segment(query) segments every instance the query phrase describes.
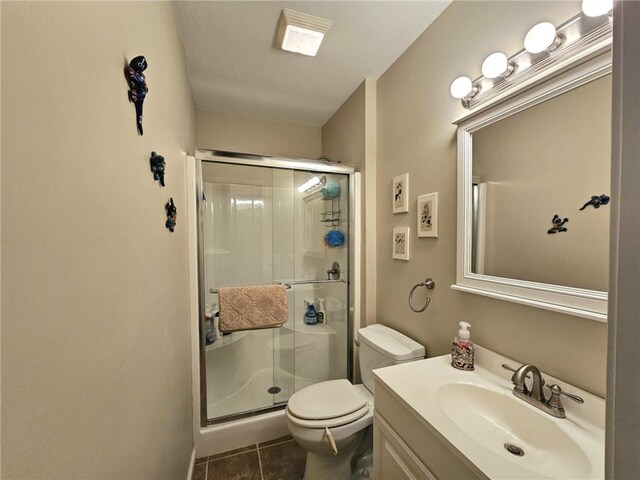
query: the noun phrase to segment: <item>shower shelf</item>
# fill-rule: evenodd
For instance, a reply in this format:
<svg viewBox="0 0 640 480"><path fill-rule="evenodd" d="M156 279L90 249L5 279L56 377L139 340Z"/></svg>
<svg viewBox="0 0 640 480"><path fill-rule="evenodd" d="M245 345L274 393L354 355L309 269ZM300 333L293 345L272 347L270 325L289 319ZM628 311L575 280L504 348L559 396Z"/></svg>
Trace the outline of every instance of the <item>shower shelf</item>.
<svg viewBox="0 0 640 480"><path fill-rule="evenodd" d="M302 333L308 335L334 335L338 332L327 324L320 324L308 325L301 322L296 321L294 329L286 328L295 333Z"/></svg>
<svg viewBox="0 0 640 480"><path fill-rule="evenodd" d="M246 335L251 332L247 331L242 331L238 332L235 332L229 335L226 335L211 344L206 346L206 351L211 351L234 343L240 340L246 336Z"/></svg>
<svg viewBox="0 0 640 480"><path fill-rule="evenodd" d="M340 225L340 218L341 210L332 210L330 211L326 211L321 213L321 217L320 223L327 223L326 227L334 227Z"/></svg>

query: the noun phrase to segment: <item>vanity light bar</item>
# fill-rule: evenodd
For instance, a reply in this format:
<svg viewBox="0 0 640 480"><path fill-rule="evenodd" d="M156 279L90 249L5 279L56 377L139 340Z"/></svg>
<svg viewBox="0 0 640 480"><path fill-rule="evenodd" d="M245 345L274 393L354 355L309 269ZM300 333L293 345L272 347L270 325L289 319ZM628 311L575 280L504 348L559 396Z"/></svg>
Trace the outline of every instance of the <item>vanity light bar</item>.
<svg viewBox="0 0 640 480"><path fill-rule="evenodd" d="M457 77L451 85L450 93L455 98L460 99L464 108L469 109L496 97L506 91L529 80L546 67L562 62L567 57L588 49L610 35L612 30L612 15L591 16L586 13L580 13L556 28L551 22L544 22L537 24L530 29L524 40L524 48L510 57L501 52L491 53L482 64L482 76L472 80L466 76Z"/></svg>

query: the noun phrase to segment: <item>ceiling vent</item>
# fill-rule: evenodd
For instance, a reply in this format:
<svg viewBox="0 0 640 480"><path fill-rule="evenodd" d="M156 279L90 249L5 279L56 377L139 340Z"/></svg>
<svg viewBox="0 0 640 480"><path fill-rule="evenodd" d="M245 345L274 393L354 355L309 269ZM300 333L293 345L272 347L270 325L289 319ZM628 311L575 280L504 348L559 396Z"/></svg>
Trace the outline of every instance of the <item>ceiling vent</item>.
<svg viewBox="0 0 640 480"><path fill-rule="evenodd" d="M279 19L276 40L276 46L286 51L297 53L309 56L316 56L316 55L325 35L332 23L332 21L288 9L283 9Z"/></svg>

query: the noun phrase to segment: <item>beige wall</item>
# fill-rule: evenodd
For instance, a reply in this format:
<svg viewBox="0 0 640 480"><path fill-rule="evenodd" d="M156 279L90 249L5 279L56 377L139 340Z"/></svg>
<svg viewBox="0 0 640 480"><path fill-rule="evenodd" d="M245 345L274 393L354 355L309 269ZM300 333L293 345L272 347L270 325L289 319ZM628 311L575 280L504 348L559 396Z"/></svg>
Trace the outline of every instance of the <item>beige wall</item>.
<svg viewBox="0 0 640 480"><path fill-rule="evenodd" d="M354 165L357 171L364 171L365 167L365 83L364 81L322 127L322 153L336 161Z"/></svg>
<svg viewBox="0 0 640 480"><path fill-rule="evenodd" d="M473 175L486 185L486 240L484 274L607 292L609 249L609 206L579 210L593 195L610 194L611 108L611 76L609 75L479 130L473 134ZM551 235L547 233L554 213L569 220L565 225L568 231Z"/></svg>
<svg viewBox="0 0 640 480"><path fill-rule="evenodd" d="M202 111L197 111L196 116L197 138L197 147L202 148L235 152L310 159L315 159L322 154L322 139L321 128L317 127L288 123L233 116Z"/></svg>
<svg viewBox="0 0 640 480"><path fill-rule="evenodd" d="M195 112L171 2L83 2L55 3L2 2L2 400L2 478L184 479L187 473L192 445L184 154L195 147ZM144 106L144 137L137 136L133 106L128 101L123 69L125 59L144 54L150 62L146 74L150 90ZM164 155L168 164L165 189L152 180L148 159L152 149ZM173 235L165 229L164 203L172 196L178 208L178 227Z"/></svg>
<svg viewBox="0 0 640 480"><path fill-rule="evenodd" d="M366 143L365 122L366 100L366 82L363 82L334 114L322 127L322 149L323 155L327 156L333 160L354 165L356 170L366 175ZM366 313L366 276L367 272L366 249L362 247L360 256L361 264L361 281L360 285L361 305ZM366 231L366 202L362 201L362 210L361 234L363 239ZM366 314L361 312L360 325L366 324ZM362 199L366 198L366 187L363 180L362 191Z"/></svg>
<svg viewBox="0 0 640 480"><path fill-rule="evenodd" d="M473 324L472 335L476 342L521 362L533 363L553 375L599 395L605 392L606 324L451 290L449 286L455 282L456 246L456 128L450 123L464 112L460 104L449 95L450 82L459 75L479 76L481 64L486 55L499 49L510 54L520 49L527 30L536 22L547 20L558 24L580 11L580 2L471 2L455 1L378 80L377 227L378 255L377 320L410 335L425 344L429 355L448 354L459 321L466 320ZM415 196L439 191L439 238L417 238L415 233L416 215ZM411 200L409 214L393 215L390 202L392 177L409 171ZM436 287L430 294L433 300L428 310L421 314L414 313L408 308L407 295L413 285L424 280L428 275L436 281ZM391 227L403 225L411 226L411 262L391 260Z"/></svg>

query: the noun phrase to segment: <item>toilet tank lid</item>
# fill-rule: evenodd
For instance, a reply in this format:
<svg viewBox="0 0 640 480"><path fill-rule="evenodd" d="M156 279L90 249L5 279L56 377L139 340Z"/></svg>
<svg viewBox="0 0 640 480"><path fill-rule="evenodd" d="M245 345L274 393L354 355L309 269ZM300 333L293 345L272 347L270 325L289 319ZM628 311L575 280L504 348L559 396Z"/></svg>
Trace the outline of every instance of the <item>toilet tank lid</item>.
<svg viewBox="0 0 640 480"><path fill-rule="evenodd" d="M425 347L401 333L383 325L379 324L374 324L359 330L358 335L359 339L371 348L385 356L393 360L400 361L423 358L425 357Z"/></svg>

